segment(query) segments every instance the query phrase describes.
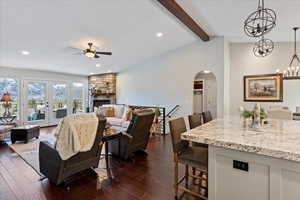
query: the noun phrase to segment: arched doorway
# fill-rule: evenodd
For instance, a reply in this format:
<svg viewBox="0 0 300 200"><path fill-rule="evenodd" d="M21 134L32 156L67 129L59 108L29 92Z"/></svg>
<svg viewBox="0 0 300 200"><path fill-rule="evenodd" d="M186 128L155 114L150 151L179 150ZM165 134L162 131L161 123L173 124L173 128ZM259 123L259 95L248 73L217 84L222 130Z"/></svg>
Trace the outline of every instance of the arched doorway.
<svg viewBox="0 0 300 200"><path fill-rule="evenodd" d="M200 113L206 111L210 111L212 115L213 119L217 117L217 82L216 77L212 72L208 71L202 71L198 73L197 73L194 79L193 90L193 112L196 113Z"/></svg>

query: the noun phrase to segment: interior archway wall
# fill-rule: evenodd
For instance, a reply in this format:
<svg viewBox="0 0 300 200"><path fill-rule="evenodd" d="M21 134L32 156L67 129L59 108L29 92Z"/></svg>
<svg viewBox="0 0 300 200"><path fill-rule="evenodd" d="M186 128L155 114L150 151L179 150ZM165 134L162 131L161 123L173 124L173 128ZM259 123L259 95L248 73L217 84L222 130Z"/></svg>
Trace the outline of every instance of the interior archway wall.
<svg viewBox="0 0 300 200"><path fill-rule="evenodd" d="M212 117L215 118L217 117L217 111L218 107L217 100L217 82L216 77L212 72L208 73L203 72L205 71L200 71L202 72L197 73L194 79L195 81L198 80L202 80L204 81L203 90L203 111L209 111L212 113ZM196 99L200 97L195 95L197 94L194 91L193 106L193 112L199 112L199 106L197 106L197 103L199 103L199 100Z"/></svg>

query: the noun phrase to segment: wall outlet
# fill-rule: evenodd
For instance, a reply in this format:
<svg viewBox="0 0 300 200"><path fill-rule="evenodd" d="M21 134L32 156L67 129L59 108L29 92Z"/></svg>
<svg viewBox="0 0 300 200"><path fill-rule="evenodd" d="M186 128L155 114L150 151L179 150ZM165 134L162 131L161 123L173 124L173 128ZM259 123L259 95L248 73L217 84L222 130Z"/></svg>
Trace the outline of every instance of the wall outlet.
<svg viewBox="0 0 300 200"><path fill-rule="evenodd" d="M246 162L239 161L235 160L233 160L233 168L238 169L243 171L247 171L248 173L249 169L249 164Z"/></svg>

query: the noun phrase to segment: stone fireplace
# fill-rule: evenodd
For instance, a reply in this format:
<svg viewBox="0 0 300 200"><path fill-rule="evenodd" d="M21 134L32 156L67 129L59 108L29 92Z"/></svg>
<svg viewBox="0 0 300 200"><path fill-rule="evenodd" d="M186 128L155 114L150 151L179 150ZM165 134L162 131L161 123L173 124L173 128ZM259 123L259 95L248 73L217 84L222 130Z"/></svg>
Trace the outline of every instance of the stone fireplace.
<svg viewBox="0 0 300 200"><path fill-rule="evenodd" d="M90 93L89 100L90 110L93 110L94 107L97 107L106 104L116 104L116 80L117 74L115 73L108 73L106 74L101 74L89 76L89 87Z"/></svg>
<svg viewBox="0 0 300 200"><path fill-rule="evenodd" d="M111 99L94 99L92 103L93 103L93 108L96 107L97 107L107 104L112 104Z"/></svg>

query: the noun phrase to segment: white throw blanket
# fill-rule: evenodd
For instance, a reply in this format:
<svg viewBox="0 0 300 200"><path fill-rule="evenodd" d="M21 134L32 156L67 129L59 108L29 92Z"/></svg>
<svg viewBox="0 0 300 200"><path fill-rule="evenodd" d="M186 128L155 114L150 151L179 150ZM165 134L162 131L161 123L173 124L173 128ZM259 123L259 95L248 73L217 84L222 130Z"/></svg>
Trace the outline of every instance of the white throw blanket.
<svg viewBox="0 0 300 200"><path fill-rule="evenodd" d="M88 151L92 148L97 133L98 123L98 118L95 113L86 113L80 114L70 115L66 117L59 122L58 126L55 131L55 136L57 139L56 144L56 148L62 160L66 160L71 157L75 155L79 152L84 152Z"/></svg>

